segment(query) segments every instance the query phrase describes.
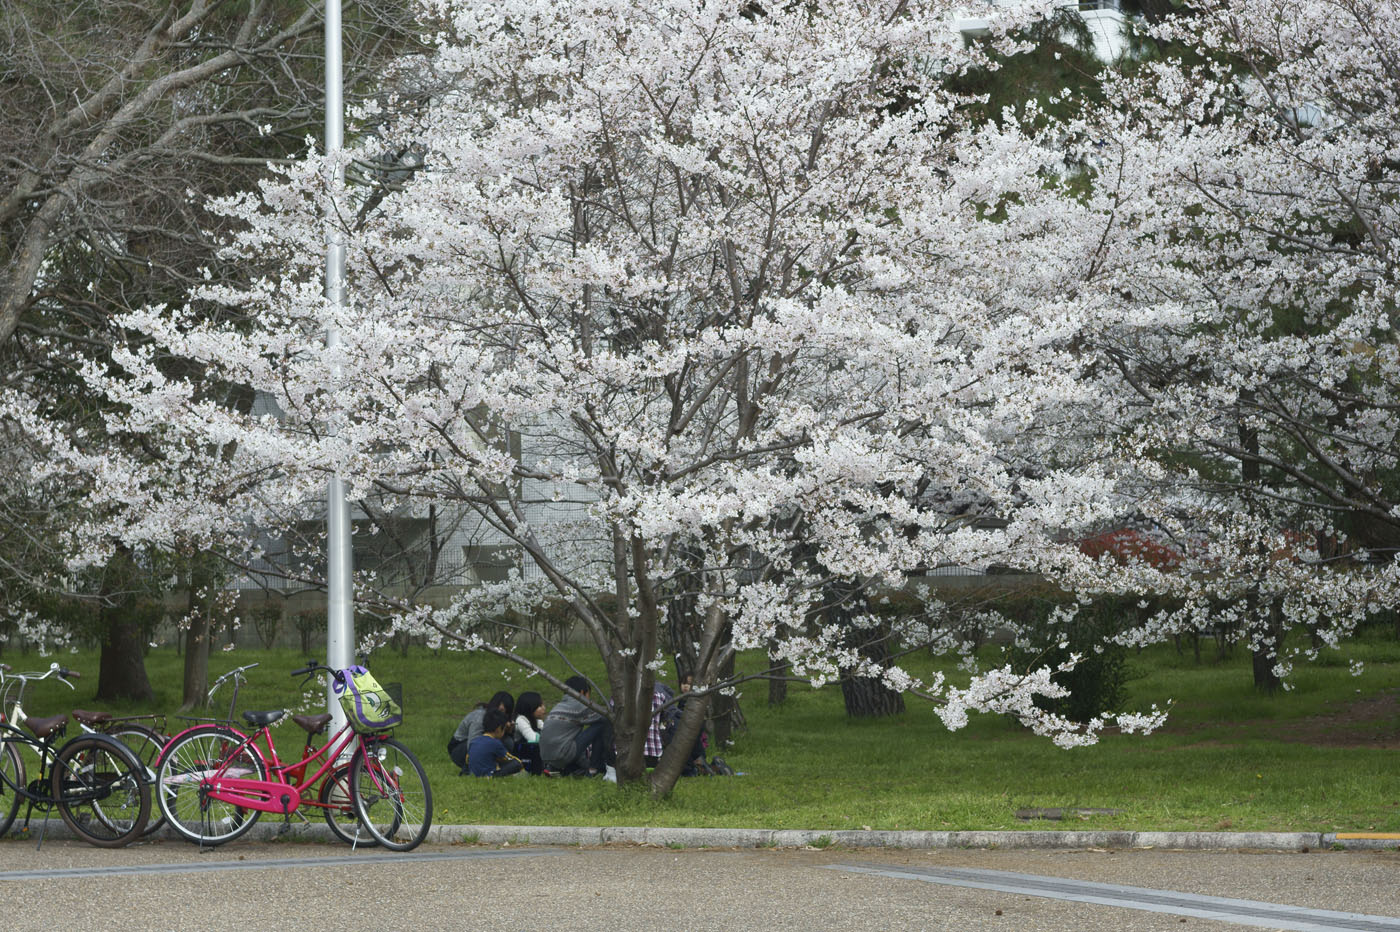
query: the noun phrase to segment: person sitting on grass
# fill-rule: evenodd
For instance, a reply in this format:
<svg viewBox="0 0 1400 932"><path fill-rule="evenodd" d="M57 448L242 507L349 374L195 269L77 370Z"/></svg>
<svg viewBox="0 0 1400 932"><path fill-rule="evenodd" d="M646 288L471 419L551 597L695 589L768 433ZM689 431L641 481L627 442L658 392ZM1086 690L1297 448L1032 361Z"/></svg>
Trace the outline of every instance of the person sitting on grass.
<svg viewBox="0 0 1400 932"><path fill-rule="evenodd" d="M459 775L465 775L467 771L466 760L471 742L481 735L484 716L489 709L499 709L509 722L513 719L514 699L509 692L499 691L485 703L479 703L462 719L447 746L449 756L459 768Z"/></svg>
<svg viewBox="0 0 1400 932"><path fill-rule="evenodd" d="M566 695L546 716L541 732L540 753L546 769L567 775L600 776L615 760L612 725L608 719L571 695ZM590 698L590 685L583 676L568 677L564 684L585 699Z"/></svg>
<svg viewBox="0 0 1400 932"><path fill-rule="evenodd" d="M670 687L658 681L654 683L652 707L652 715L644 745L644 763L646 767L653 768L658 764L660 757L673 734L678 717L678 709L675 705L662 709L674 696Z"/></svg>
<svg viewBox="0 0 1400 932"><path fill-rule="evenodd" d="M469 746L467 760L469 772L476 777L507 776L521 772L524 766L522 761L510 754L502 740L506 732L508 722L505 714L498 708L490 708L485 713L482 724L483 734L473 740Z"/></svg>
<svg viewBox="0 0 1400 932"><path fill-rule="evenodd" d="M682 776L711 775L712 771L705 758L705 750L707 742L705 730L702 728L695 738L682 771ZM679 681L679 687L684 697L693 689L693 674L684 674ZM678 712L677 719L684 710L689 697L680 699L677 708Z"/></svg>
<svg viewBox="0 0 1400 932"><path fill-rule="evenodd" d="M539 775L542 771L543 765L539 750L540 732L546 712L546 707L540 694L532 690L521 694L516 701L515 737L514 754L525 762L525 768L528 773Z"/></svg>

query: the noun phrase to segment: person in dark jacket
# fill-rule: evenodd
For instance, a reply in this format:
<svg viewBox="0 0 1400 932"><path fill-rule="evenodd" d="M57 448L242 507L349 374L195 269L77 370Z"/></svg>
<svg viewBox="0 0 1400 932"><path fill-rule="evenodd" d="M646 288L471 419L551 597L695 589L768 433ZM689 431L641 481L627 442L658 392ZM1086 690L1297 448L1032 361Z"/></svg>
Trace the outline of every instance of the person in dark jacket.
<svg viewBox="0 0 1400 932"><path fill-rule="evenodd" d="M615 760L612 724L606 717L594 711L578 699L568 694L548 712L541 730L540 755L546 769L566 774L601 775ZM565 685L586 699L591 695L589 682L581 676L573 676L565 681Z"/></svg>
<svg viewBox="0 0 1400 932"><path fill-rule="evenodd" d="M523 762L509 753L502 739L508 724L505 714L497 707L485 710L482 725L483 733L469 744L468 765L470 773L475 777L507 776L522 772Z"/></svg>
<svg viewBox="0 0 1400 932"><path fill-rule="evenodd" d="M487 702L478 704L462 719L447 746L449 756L460 769L460 775L465 775L468 771L467 760L470 743L482 734L482 724L487 709L498 709L506 716L509 723L513 719L514 699L509 692L499 691ZM507 736L513 731L513 723L507 727Z"/></svg>

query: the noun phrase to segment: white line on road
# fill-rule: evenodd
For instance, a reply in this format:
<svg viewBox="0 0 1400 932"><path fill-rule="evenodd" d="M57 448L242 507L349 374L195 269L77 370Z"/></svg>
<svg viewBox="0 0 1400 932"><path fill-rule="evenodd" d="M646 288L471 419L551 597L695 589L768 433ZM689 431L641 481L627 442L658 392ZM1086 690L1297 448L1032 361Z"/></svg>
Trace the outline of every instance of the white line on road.
<svg viewBox="0 0 1400 932"><path fill-rule="evenodd" d="M930 883L988 890L1201 918L1293 932L1397 932L1400 928L1400 918L1321 910L1256 901L1227 898L984 869L940 868L925 869L917 868L891 869L873 865L835 864L826 867L836 870L914 880Z"/></svg>

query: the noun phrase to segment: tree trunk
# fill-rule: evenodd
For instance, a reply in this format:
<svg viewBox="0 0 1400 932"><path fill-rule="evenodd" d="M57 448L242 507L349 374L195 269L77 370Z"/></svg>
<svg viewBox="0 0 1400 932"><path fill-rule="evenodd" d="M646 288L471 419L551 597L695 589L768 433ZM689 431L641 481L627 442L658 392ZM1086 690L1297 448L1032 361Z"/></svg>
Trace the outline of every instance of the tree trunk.
<svg viewBox="0 0 1400 932"><path fill-rule="evenodd" d="M187 617L189 626L186 630L181 713L205 707L208 687L208 670L212 629L212 575L208 574L205 555L196 555L191 560Z"/></svg>
<svg viewBox="0 0 1400 932"><path fill-rule="evenodd" d="M854 718L871 718L902 714L905 710L905 705L901 694L891 691L878 679L862 677L848 677L840 681L847 715Z"/></svg>
<svg viewBox="0 0 1400 932"><path fill-rule="evenodd" d="M1267 694L1271 695L1278 691L1281 684L1274 671L1276 660L1275 655L1272 651L1263 649L1256 649L1252 654L1253 683L1255 688Z"/></svg>
<svg viewBox="0 0 1400 932"><path fill-rule="evenodd" d="M211 631L210 619L206 611L191 617L189 629L186 634L186 648L184 658L182 701L180 708L182 712L203 708L206 704L206 696L208 687L209 647Z"/></svg>
<svg viewBox="0 0 1400 932"><path fill-rule="evenodd" d="M614 748L617 755L615 769L617 782L621 786L642 780L646 774L643 753L646 731L644 727L639 729L629 722L630 716L618 715L613 717L614 735Z"/></svg>
<svg viewBox="0 0 1400 932"><path fill-rule="evenodd" d="M782 705L787 697L788 687L787 676L790 670L789 662L776 663L770 658L773 668L772 678L768 681L768 702L771 708Z"/></svg>
<svg viewBox="0 0 1400 932"><path fill-rule="evenodd" d="M742 727L743 717L737 698L731 695L717 693L712 697L710 708L712 725L710 734L713 739L713 745L710 750L711 756L730 744L736 731ZM731 679L734 675L734 660L731 655L720 668L718 675L721 681ZM725 624L727 642L729 626Z"/></svg>
<svg viewBox="0 0 1400 932"><path fill-rule="evenodd" d="M863 589L844 583L833 583L827 587L827 617L830 624L846 627L845 645L856 649L861 657L883 669L889 662L889 626L883 623L867 628L857 628L852 625L853 616L864 613L867 605ZM904 713L905 705L901 694L891 690L878 678L848 675L840 680L847 716L858 718L880 717Z"/></svg>
<svg viewBox="0 0 1400 932"><path fill-rule="evenodd" d="M617 685L612 693L614 743L617 756L616 773L619 786L642 780L645 775L644 747L651 720L654 690L654 674L648 669L628 662L618 671L609 670Z"/></svg>
<svg viewBox="0 0 1400 932"><path fill-rule="evenodd" d="M115 606L104 608L101 614L103 633L99 665L99 674L96 698L102 700L126 700L149 701L155 697L144 666L144 647L146 634L142 627L140 615L132 601L125 601Z"/></svg>
<svg viewBox="0 0 1400 932"><path fill-rule="evenodd" d="M719 746L720 736L716 734L716 722L711 720L716 699L728 698L732 708L731 714L713 716L723 721L725 738L732 732L736 717L742 722L738 707L731 697L724 697L710 690L733 675L733 655L727 649L731 627L724 612L713 601L703 614L703 625L694 644L695 656L704 660L685 672L693 675L694 691L686 697L676 732L665 749L651 777L652 797L658 799L668 795L690 759L690 753L702 729L708 725L712 741L711 753Z"/></svg>
<svg viewBox="0 0 1400 932"><path fill-rule="evenodd" d="M1256 689L1272 695L1281 689L1281 681L1275 672L1279 653L1284 637L1281 600L1275 598L1270 602L1267 627L1263 639L1253 648L1252 657L1253 683Z"/></svg>
<svg viewBox="0 0 1400 932"><path fill-rule="evenodd" d="M664 797L671 792L688 762L689 752L704 725L710 705L711 695L700 695L689 698L682 713L675 733L652 772L650 781L652 796L659 799Z"/></svg>
<svg viewBox="0 0 1400 932"><path fill-rule="evenodd" d="M143 603L132 582L142 573L128 551L120 548L105 567L100 590L98 622L101 640L98 681L95 698L102 700L127 700L148 701L155 698L144 665L145 645L159 613L151 603Z"/></svg>
<svg viewBox="0 0 1400 932"><path fill-rule="evenodd" d="M1281 608L1277 599L1270 603L1268 620L1262 623L1264 630L1262 637L1251 637L1253 683L1255 688L1271 695L1282 686L1274 671L1277 661L1277 653L1282 643ZM1259 438L1257 429L1247 426L1242 416L1238 429L1242 449L1249 455L1241 460L1241 476L1246 484L1260 485L1262 474L1259 459ZM1259 588L1256 584L1247 595L1247 618L1256 619L1261 617ZM1240 405L1253 405L1257 395L1251 390L1241 390Z"/></svg>
<svg viewBox="0 0 1400 932"><path fill-rule="evenodd" d="M713 623L723 624L717 635L719 643L729 643L732 636L730 626L721 620L711 619L699 609L699 595L704 586L703 553L694 548L683 551L693 570L676 573L677 584L682 590L668 602L667 625L667 642L676 664L678 677L694 676L699 687L703 674L700 646L707 641L707 628ZM736 698L715 693L706 704L712 718L708 727L714 747L721 747L729 742L734 732L744 727L744 718ZM732 655L714 673L718 682L734 675L734 663Z"/></svg>
<svg viewBox="0 0 1400 932"><path fill-rule="evenodd" d="M868 676L842 676L841 681L841 698L846 701L846 714L854 718L881 718L886 715L899 715L904 713L904 697L892 690L876 677ZM864 657L882 666L889 662L889 632L880 628L858 628L846 636L846 644L855 647Z"/></svg>
<svg viewBox="0 0 1400 932"><path fill-rule="evenodd" d="M698 646L703 638L704 620L698 606L700 589L703 584L702 572L703 554L694 548L678 545L677 565L689 564L689 570L679 570L675 575L676 594L669 599L665 627L667 647L675 663L677 678L695 674L698 661Z"/></svg>

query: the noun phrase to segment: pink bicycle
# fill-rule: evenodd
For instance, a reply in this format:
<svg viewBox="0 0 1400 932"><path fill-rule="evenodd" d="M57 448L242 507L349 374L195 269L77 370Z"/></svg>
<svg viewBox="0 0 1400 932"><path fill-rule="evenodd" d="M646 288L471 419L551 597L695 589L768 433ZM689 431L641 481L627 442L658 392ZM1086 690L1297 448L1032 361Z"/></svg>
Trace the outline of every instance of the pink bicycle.
<svg viewBox="0 0 1400 932"><path fill-rule="evenodd" d="M224 724L200 724L179 733L164 749L156 767L157 801L167 821L183 837L202 846L222 845L245 834L265 812L282 815L287 820L303 806L320 809L337 837L353 844L376 843L392 850L409 851L423 842L431 825L432 805L431 790L421 763L405 746L384 732L360 733L349 722L318 748L313 739L327 728L330 714L291 717L308 733L302 760L284 764L278 755L269 728L287 714L285 710L243 712L242 717L254 731L249 734ZM337 677L339 672L314 662L291 675L309 677L321 672ZM356 823L346 824L350 812Z"/></svg>

